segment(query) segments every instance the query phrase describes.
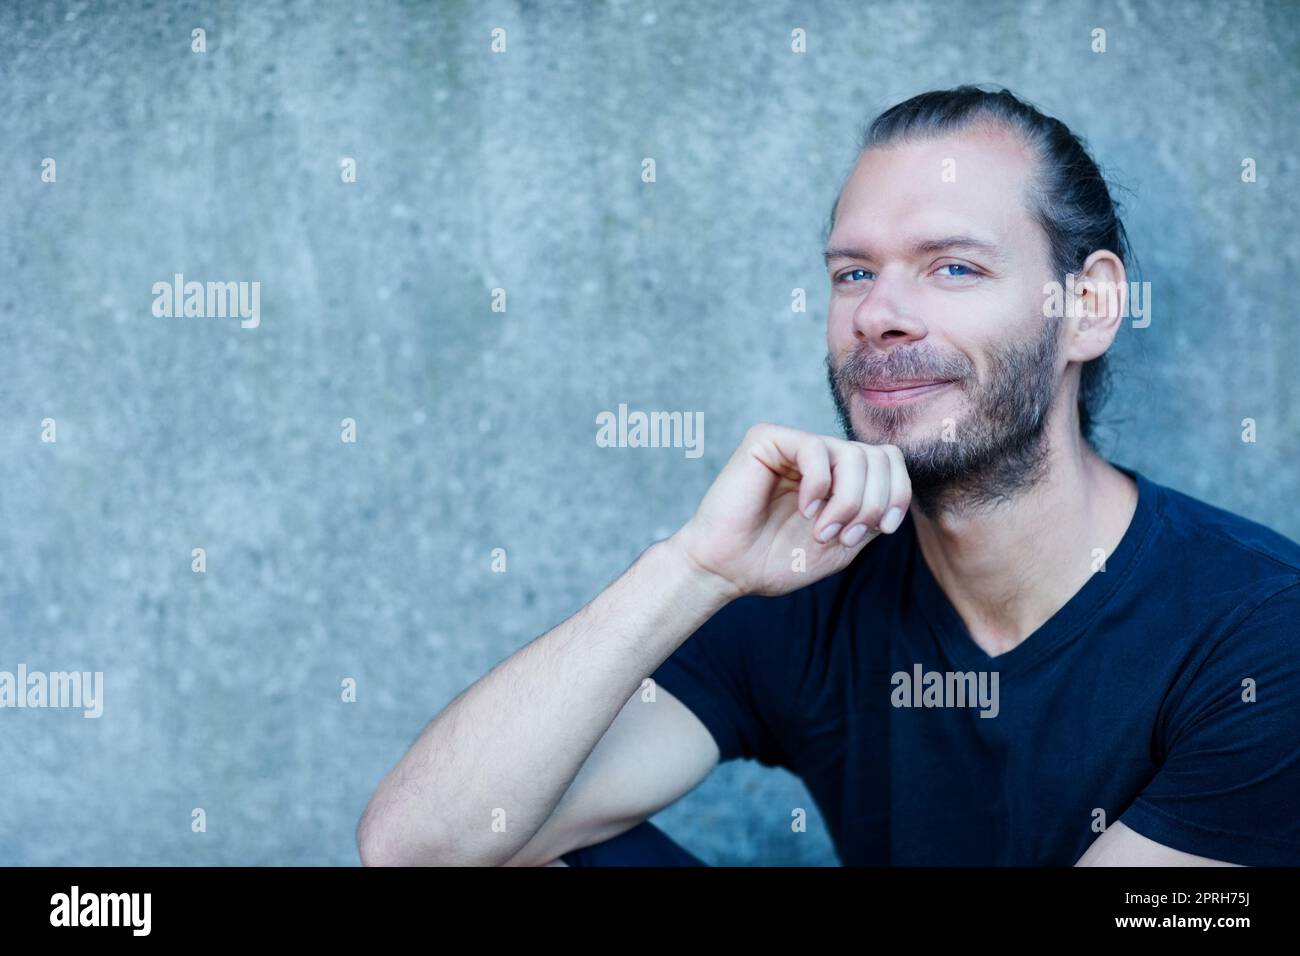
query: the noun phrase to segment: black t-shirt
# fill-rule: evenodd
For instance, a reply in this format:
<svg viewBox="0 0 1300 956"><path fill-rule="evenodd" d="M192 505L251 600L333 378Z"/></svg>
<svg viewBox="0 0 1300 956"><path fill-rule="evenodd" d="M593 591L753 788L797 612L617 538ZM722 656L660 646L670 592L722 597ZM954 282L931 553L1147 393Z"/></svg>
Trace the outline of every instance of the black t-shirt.
<svg viewBox="0 0 1300 956"><path fill-rule="evenodd" d="M1104 563L1050 620L1008 652L991 657L976 644L925 563L910 515L893 535L878 536L844 570L785 596L740 598L721 610L661 664L652 677L693 711L717 740L723 761L744 758L790 770L805 782L844 865L1073 865L1099 834L1116 820L1152 840L1189 853L1245 865L1300 865L1300 544L1258 524L1116 466L1138 482L1139 500L1130 527ZM1093 549L1079 542L1090 568Z"/></svg>

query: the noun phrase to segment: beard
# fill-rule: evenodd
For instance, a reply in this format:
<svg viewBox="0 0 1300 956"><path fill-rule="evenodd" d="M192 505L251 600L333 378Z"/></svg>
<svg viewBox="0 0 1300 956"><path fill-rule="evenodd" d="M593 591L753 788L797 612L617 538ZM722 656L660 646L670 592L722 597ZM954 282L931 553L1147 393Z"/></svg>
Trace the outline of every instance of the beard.
<svg viewBox="0 0 1300 956"><path fill-rule="evenodd" d="M1058 323L1040 320L1042 332L1034 341L1013 344L992 354L988 382L978 382L972 363L960 356L945 357L921 346L888 350L858 348L837 367L827 355L828 383L846 439L871 444L894 444L902 451L912 486L913 500L926 516L972 514L986 511L1025 492L1046 475L1049 456L1045 427L1057 386ZM968 396L971 411L958 420L945 419L945 425L937 434L904 437L925 406L919 402L892 407L874 406L857 394L864 384L908 379L950 380ZM865 434L855 431L849 405L856 405L867 422Z"/></svg>

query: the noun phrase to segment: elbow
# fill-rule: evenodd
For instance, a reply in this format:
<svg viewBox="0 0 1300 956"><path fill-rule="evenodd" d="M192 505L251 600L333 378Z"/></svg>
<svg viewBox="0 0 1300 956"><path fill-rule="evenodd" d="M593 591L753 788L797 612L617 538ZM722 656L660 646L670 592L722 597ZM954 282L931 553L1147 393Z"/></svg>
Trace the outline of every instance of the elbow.
<svg viewBox="0 0 1300 956"><path fill-rule="evenodd" d="M376 827L374 823L367 823L364 818L357 828L356 843L362 867L396 867L430 865L438 865L434 858L419 859L403 849L403 843L387 835L383 828Z"/></svg>
<svg viewBox="0 0 1300 956"><path fill-rule="evenodd" d="M362 867L372 867L394 865L381 845L368 833L359 830L357 837L357 846L360 860Z"/></svg>
<svg viewBox="0 0 1300 956"><path fill-rule="evenodd" d="M359 820L355 834L356 843L362 867L399 865L394 862L387 843L381 836L381 830L369 806Z"/></svg>
<svg viewBox="0 0 1300 956"><path fill-rule="evenodd" d="M395 828L392 820L377 808L376 800L373 796L358 822L355 833L355 840L362 867L413 865L411 860L405 859L401 851L402 842L394 837Z"/></svg>
<svg viewBox="0 0 1300 956"><path fill-rule="evenodd" d="M432 835L419 832L377 809L372 801L358 821L355 838L361 865L366 867L444 866L444 857L438 848L440 844Z"/></svg>

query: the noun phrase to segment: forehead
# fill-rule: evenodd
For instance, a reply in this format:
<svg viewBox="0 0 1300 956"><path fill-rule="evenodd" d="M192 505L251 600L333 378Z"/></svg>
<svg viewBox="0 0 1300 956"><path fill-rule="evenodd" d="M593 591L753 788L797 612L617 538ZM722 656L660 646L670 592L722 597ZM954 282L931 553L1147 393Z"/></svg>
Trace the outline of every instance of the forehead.
<svg viewBox="0 0 1300 956"><path fill-rule="evenodd" d="M831 245L847 239L889 245L902 238L915 239L957 233L985 234L1010 248L1036 240L1039 231L1030 213L1028 197L1034 162L1028 147L1014 132L1003 128L973 127L956 132L869 148L860 155L839 197Z"/></svg>

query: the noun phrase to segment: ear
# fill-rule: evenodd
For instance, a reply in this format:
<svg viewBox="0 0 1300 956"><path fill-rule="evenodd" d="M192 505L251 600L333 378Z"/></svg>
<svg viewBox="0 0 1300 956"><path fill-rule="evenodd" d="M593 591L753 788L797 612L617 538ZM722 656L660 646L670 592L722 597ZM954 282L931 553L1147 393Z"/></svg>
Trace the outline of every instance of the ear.
<svg viewBox="0 0 1300 956"><path fill-rule="evenodd" d="M1086 259L1081 271L1075 280L1072 300L1066 314L1070 324L1066 356L1070 361L1087 362L1105 353L1113 341L1127 312L1127 298L1128 286L1125 267L1115 254L1107 250L1097 250Z"/></svg>

